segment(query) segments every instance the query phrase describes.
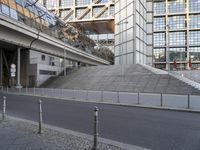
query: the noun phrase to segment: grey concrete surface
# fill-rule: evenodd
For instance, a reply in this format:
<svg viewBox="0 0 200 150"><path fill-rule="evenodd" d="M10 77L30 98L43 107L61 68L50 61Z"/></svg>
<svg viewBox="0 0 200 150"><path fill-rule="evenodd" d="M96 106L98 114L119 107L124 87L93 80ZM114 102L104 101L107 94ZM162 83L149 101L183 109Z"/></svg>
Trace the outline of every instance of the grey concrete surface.
<svg viewBox="0 0 200 150"><path fill-rule="evenodd" d="M85 90L108 91L134 92L151 93L157 93L180 94L200 94L200 91L195 88L190 86L182 81L179 80L167 74L156 74L147 69L140 65L127 65L119 66L121 65L105 66L83 67L76 71L72 72L65 77L62 76L58 77L52 77L48 82L44 83L43 87L50 88L61 88L68 89ZM124 69L124 73L122 73L122 66Z"/></svg>
<svg viewBox="0 0 200 150"><path fill-rule="evenodd" d="M199 113L194 113L173 111L157 110L150 109L119 106L100 104L87 103L71 101L66 101L47 98L42 98L43 101L44 123L59 127L92 135L93 129L93 110L94 106L98 106L100 110L99 115L99 129L100 137L117 141L129 144L147 148L155 150L199 150L200 144L200 117ZM8 99L8 106L7 113L10 115L30 120L37 121L37 104L38 98L36 97L27 96L7 95ZM2 97L1 93L0 97Z"/></svg>
<svg viewBox="0 0 200 150"><path fill-rule="evenodd" d="M88 136L79 136L79 134L66 130L50 126L44 125L42 129L42 134L38 134L37 132L38 127L36 123L35 122L27 121L23 119L20 119L11 117L7 117L6 121L0 121L0 150L84 150L91 150L92 148L93 143L92 138L88 138ZM106 139L102 139L108 143L99 142L101 141L99 139L98 146L99 150L134 150L148 150L146 149L141 147L129 145L126 145L122 143L118 143L114 141L106 141ZM118 146L116 146L112 144L116 144ZM122 145L124 146L120 146L120 144Z"/></svg>

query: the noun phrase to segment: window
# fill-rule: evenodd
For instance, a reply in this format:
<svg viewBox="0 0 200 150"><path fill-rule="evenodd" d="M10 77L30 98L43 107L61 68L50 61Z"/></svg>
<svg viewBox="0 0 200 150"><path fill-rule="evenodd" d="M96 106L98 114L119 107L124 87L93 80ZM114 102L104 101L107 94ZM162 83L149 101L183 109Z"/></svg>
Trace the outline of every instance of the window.
<svg viewBox="0 0 200 150"><path fill-rule="evenodd" d="M2 5L2 13L8 15L9 17L9 7L3 4Z"/></svg>
<svg viewBox="0 0 200 150"><path fill-rule="evenodd" d="M165 62L166 61L165 56L165 49L164 48L160 48L158 49L154 49L153 52L154 61L157 62Z"/></svg>
<svg viewBox="0 0 200 150"><path fill-rule="evenodd" d="M90 0L76 0L76 6L82 5L86 5L90 4Z"/></svg>
<svg viewBox="0 0 200 150"><path fill-rule="evenodd" d="M61 0L61 6L65 6L63 7L69 6L73 6L73 1L75 0Z"/></svg>
<svg viewBox="0 0 200 150"><path fill-rule="evenodd" d="M186 37L185 32L170 32L169 35L169 45L185 45L185 39Z"/></svg>
<svg viewBox="0 0 200 150"><path fill-rule="evenodd" d="M20 5L22 5L22 1L20 0L15 0L16 3Z"/></svg>
<svg viewBox="0 0 200 150"><path fill-rule="evenodd" d="M169 29L180 29L185 28L185 16L171 16L173 17L169 17L168 19L169 23L168 21L169 27Z"/></svg>
<svg viewBox="0 0 200 150"><path fill-rule="evenodd" d="M10 8L10 17L14 19L18 20L18 15L16 11L16 10Z"/></svg>
<svg viewBox="0 0 200 150"><path fill-rule="evenodd" d="M164 14L165 11L165 7L164 2L155 2L154 5L154 13L157 14Z"/></svg>
<svg viewBox="0 0 200 150"><path fill-rule="evenodd" d="M154 25L154 30L164 30L165 28L165 18L164 17L160 17L158 18L154 18L154 23L153 21Z"/></svg>
<svg viewBox="0 0 200 150"><path fill-rule="evenodd" d="M170 51L169 55L170 61L176 60L177 61L185 61L187 59L187 55L186 48L170 48L169 51Z"/></svg>
<svg viewBox="0 0 200 150"><path fill-rule="evenodd" d="M189 19L190 23L189 21L190 28L200 28L200 15L199 14L197 15L190 15L190 21Z"/></svg>
<svg viewBox="0 0 200 150"><path fill-rule="evenodd" d="M168 1L168 9L169 13L180 13L185 12L185 1L183 0L174 0L176 1L172 0L174 1Z"/></svg>
<svg viewBox="0 0 200 150"><path fill-rule="evenodd" d="M192 45L199 45L200 39L200 31L191 31L189 34L189 43Z"/></svg>
<svg viewBox="0 0 200 150"><path fill-rule="evenodd" d="M45 55L41 55L41 60L44 61L45 61Z"/></svg>
<svg viewBox="0 0 200 150"><path fill-rule="evenodd" d="M165 33L154 33L154 46L164 46L165 44Z"/></svg>
<svg viewBox="0 0 200 150"><path fill-rule="evenodd" d="M194 61L200 61L200 47L191 47L189 48L190 56L191 60Z"/></svg>
<svg viewBox="0 0 200 150"><path fill-rule="evenodd" d="M200 10L200 1L198 0L189 0L189 8L190 12L199 12Z"/></svg>

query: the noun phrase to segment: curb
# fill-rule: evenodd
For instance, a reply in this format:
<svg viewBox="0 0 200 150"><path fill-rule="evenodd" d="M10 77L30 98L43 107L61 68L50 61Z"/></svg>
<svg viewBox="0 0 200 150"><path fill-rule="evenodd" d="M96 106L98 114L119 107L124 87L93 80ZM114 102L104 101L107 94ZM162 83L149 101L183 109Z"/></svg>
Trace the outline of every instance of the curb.
<svg viewBox="0 0 200 150"><path fill-rule="evenodd" d="M133 104L126 104L118 103L102 102L93 101L77 99L72 99L68 98L68 99L57 97L52 97L37 95L24 94L12 93L0 92L1 93L14 95L29 96L36 97L47 98L59 100L68 101L73 101L87 103L92 103L101 104L110 105L121 106L132 107L141 108L152 109L165 110L174 111L187 112L196 113L200 113L200 110L191 109L179 108L172 108L168 107L154 106L147 105Z"/></svg>

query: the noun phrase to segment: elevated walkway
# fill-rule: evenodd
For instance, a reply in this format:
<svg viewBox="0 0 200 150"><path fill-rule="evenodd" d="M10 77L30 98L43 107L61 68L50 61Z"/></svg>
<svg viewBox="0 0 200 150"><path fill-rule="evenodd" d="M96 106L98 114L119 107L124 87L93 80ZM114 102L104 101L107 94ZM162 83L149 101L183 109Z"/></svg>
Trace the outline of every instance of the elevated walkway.
<svg viewBox="0 0 200 150"><path fill-rule="evenodd" d="M44 84L43 87L52 88L61 88L70 89L83 90L114 91L135 92L154 93L158 93L181 94L200 94L199 90L176 78L166 73L157 71L156 73L149 69L143 66L139 65L115 65L113 66L103 66L85 67L71 73L64 77L52 77L49 82Z"/></svg>

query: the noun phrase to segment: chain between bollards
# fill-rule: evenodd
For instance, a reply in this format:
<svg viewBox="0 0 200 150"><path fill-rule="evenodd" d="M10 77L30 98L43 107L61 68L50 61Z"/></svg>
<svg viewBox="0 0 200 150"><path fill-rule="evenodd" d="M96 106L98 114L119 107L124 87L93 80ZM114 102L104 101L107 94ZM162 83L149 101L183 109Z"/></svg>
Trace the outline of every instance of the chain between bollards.
<svg viewBox="0 0 200 150"><path fill-rule="evenodd" d="M2 120L5 120L6 110L6 96L3 96L3 109L2 116Z"/></svg>
<svg viewBox="0 0 200 150"><path fill-rule="evenodd" d="M98 109L99 111L98 107L95 107L94 110L94 141L93 145L92 150L98 150L98 134L99 136L98 129Z"/></svg>
<svg viewBox="0 0 200 150"><path fill-rule="evenodd" d="M42 134L42 101L40 100L38 101L39 109L39 125L38 134Z"/></svg>

